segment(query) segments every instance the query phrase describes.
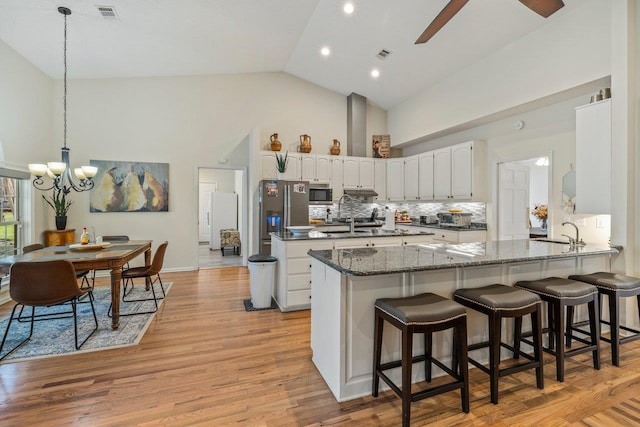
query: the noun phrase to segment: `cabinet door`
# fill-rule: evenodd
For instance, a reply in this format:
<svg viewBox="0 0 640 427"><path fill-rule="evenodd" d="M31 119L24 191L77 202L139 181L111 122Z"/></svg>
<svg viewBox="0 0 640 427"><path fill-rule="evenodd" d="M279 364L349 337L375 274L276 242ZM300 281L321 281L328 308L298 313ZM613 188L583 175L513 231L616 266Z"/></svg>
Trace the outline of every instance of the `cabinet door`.
<svg viewBox="0 0 640 427"><path fill-rule="evenodd" d="M419 155L419 200L434 200L434 160L433 151Z"/></svg>
<svg viewBox="0 0 640 427"><path fill-rule="evenodd" d="M343 187L346 189L359 189L359 160L356 158L345 158L343 161Z"/></svg>
<svg viewBox="0 0 640 427"><path fill-rule="evenodd" d="M404 201L404 161L400 158L395 159L387 159L387 197L389 201Z"/></svg>
<svg viewBox="0 0 640 427"><path fill-rule="evenodd" d="M370 246L375 247L393 247L402 245L402 239L401 235L396 237L386 237L372 238L370 241Z"/></svg>
<svg viewBox="0 0 640 427"><path fill-rule="evenodd" d="M411 157L405 158L404 167L404 199L407 201L419 200L419 160L417 156L413 156Z"/></svg>
<svg viewBox="0 0 640 427"><path fill-rule="evenodd" d="M261 166L261 179L276 179L277 173L275 152L261 152L260 156Z"/></svg>
<svg viewBox="0 0 640 427"><path fill-rule="evenodd" d="M576 213L587 214L611 214L611 99L602 101L576 108L576 186L575 207Z"/></svg>
<svg viewBox="0 0 640 427"><path fill-rule="evenodd" d="M460 200L471 200L472 196L473 165L472 156L472 143L468 142L451 147L451 195L453 199Z"/></svg>
<svg viewBox="0 0 640 427"><path fill-rule="evenodd" d="M369 159L361 158L359 162L359 185L361 189L366 189L373 190L375 186L375 164L373 159Z"/></svg>
<svg viewBox="0 0 640 427"><path fill-rule="evenodd" d="M316 178L316 160L315 156L311 155L301 155L301 179L310 182L314 182Z"/></svg>
<svg viewBox="0 0 640 427"><path fill-rule="evenodd" d="M375 171L375 185L374 190L379 195L373 200L379 202L383 202L387 200L387 196L386 187L387 183L386 168L386 159L374 159Z"/></svg>
<svg viewBox="0 0 640 427"><path fill-rule="evenodd" d="M284 174L284 180L301 180L301 157L297 154L293 154L289 153L288 156L287 168Z"/></svg>
<svg viewBox="0 0 640 427"><path fill-rule="evenodd" d="M403 236L403 245L409 245L428 244L432 242L432 236L430 235L414 235L410 236Z"/></svg>
<svg viewBox="0 0 640 427"><path fill-rule="evenodd" d="M340 239L334 239L334 249L344 249L357 248L368 247L370 244L370 239L366 238L344 238Z"/></svg>
<svg viewBox="0 0 640 427"><path fill-rule="evenodd" d="M323 184L329 184L331 181L331 158L328 156L316 156L315 161L315 182Z"/></svg>
<svg viewBox="0 0 640 427"><path fill-rule="evenodd" d="M458 243L458 238L459 232L447 230L434 230L435 234L433 237L433 241L438 241L450 243Z"/></svg>
<svg viewBox="0 0 640 427"><path fill-rule="evenodd" d="M340 158L332 158L331 161L331 180L330 185L332 189L333 201L336 202L342 197L343 193L343 160Z"/></svg>
<svg viewBox="0 0 640 427"><path fill-rule="evenodd" d="M451 148L447 147L442 149L436 150L434 152L434 195L436 200L451 199Z"/></svg>

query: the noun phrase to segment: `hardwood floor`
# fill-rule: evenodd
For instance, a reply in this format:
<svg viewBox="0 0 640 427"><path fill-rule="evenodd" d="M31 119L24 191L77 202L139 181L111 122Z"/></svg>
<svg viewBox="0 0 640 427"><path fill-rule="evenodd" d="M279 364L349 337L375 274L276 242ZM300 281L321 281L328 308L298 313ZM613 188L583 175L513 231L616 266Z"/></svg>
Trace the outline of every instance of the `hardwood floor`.
<svg viewBox="0 0 640 427"><path fill-rule="evenodd" d="M139 346L107 351L0 365L0 426L46 425L121 426L139 425L204 426L234 425L261 426L397 426L400 422L400 399L386 391L378 398L366 397L340 404L336 402L312 363L309 345L309 311L281 313L277 310L244 312L242 300L249 297L248 270L244 268L223 268L184 273L163 274L163 280L176 283ZM603 426L640 424L640 340L622 346L621 369L611 366L609 345L603 343L602 370L594 371L588 354L567 360L565 383L556 382L553 358L545 356L545 390L536 389L533 370L500 379L500 404L490 404L488 377L477 369L471 369L471 414L461 414L459 392L453 392L412 404L412 425L471 426L506 425L576 425ZM12 304L0 306L0 315L6 315Z"/></svg>

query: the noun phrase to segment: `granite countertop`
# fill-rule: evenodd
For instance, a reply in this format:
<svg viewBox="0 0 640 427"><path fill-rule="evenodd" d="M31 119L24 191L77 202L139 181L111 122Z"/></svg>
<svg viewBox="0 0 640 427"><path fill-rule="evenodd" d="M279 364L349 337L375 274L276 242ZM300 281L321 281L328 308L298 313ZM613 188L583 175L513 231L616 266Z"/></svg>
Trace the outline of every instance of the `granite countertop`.
<svg viewBox="0 0 640 427"><path fill-rule="evenodd" d="M405 225L409 226L426 228L431 229L438 229L456 231L473 231L482 230L486 231L487 229L486 224L482 223L476 223L472 224L470 228L458 227L442 226L438 224L424 224L414 223L408 224L398 224L395 226L400 226Z"/></svg>
<svg viewBox="0 0 640 427"><path fill-rule="evenodd" d="M328 250L310 250L308 255L346 275L365 276L451 268L456 267L475 266L506 263L600 254L618 254L619 249L605 245L590 244L570 250L568 244L547 242L524 239L456 244L433 244L411 245L399 247L386 247Z"/></svg>
<svg viewBox="0 0 640 427"><path fill-rule="evenodd" d="M295 235L292 233L287 231L283 232L272 232L270 236L285 241L305 240L324 239L335 239L358 238L367 238L384 237L403 236L426 235L434 235L434 233L429 231L404 231L400 230L388 231L384 230L380 227L372 228L356 228L355 232L351 234L346 226L343 231L333 231L323 232L316 230L312 230L307 234Z"/></svg>

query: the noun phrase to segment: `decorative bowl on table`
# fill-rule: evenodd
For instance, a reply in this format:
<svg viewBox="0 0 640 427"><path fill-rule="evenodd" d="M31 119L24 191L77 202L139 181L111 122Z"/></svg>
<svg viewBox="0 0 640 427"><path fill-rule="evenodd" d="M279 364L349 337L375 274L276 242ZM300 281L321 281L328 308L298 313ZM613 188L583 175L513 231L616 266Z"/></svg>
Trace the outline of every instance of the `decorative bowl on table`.
<svg viewBox="0 0 640 427"><path fill-rule="evenodd" d="M288 226L287 229L295 235L304 235L310 233L308 232L316 227L314 226Z"/></svg>

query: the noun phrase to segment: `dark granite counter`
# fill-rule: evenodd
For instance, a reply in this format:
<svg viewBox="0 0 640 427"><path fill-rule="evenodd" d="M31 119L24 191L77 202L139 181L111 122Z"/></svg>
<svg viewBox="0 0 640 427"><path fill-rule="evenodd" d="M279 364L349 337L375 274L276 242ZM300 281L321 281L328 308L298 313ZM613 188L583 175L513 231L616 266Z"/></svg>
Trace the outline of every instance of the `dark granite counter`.
<svg viewBox="0 0 640 427"><path fill-rule="evenodd" d="M482 224L476 223L471 225L471 227L457 227L443 226L436 224L426 224L413 223L409 224L397 224L397 227L400 227L404 225L408 226L425 228L426 229L436 229L441 230L460 231L464 232L465 231L473 231L482 230L486 231L487 229L486 224Z"/></svg>
<svg viewBox="0 0 640 427"><path fill-rule="evenodd" d="M271 233L271 236L280 240L287 241L303 240L326 239L366 238L403 236L426 235L434 235L434 233L428 230L422 231L404 231L400 230L390 231L386 231L379 227L374 228L358 228L351 234L346 227L346 231L332 231L324 232L313 230L306 234L295 235L292 233L287 231L283 232L275 232Z"/></svg>
<svg viewBox="0 0 640 427"><path fill-rule="evenodd" d="M376 275L483 265L508 263L603 254L618 254L618 249L602 245L589 244L570 250L568 244L537 241L525 239L456 244L435 244L411 245L399 247L389 247L325 250L312 250L308 252L310 256L346 275L361 276Z"/></svg>

